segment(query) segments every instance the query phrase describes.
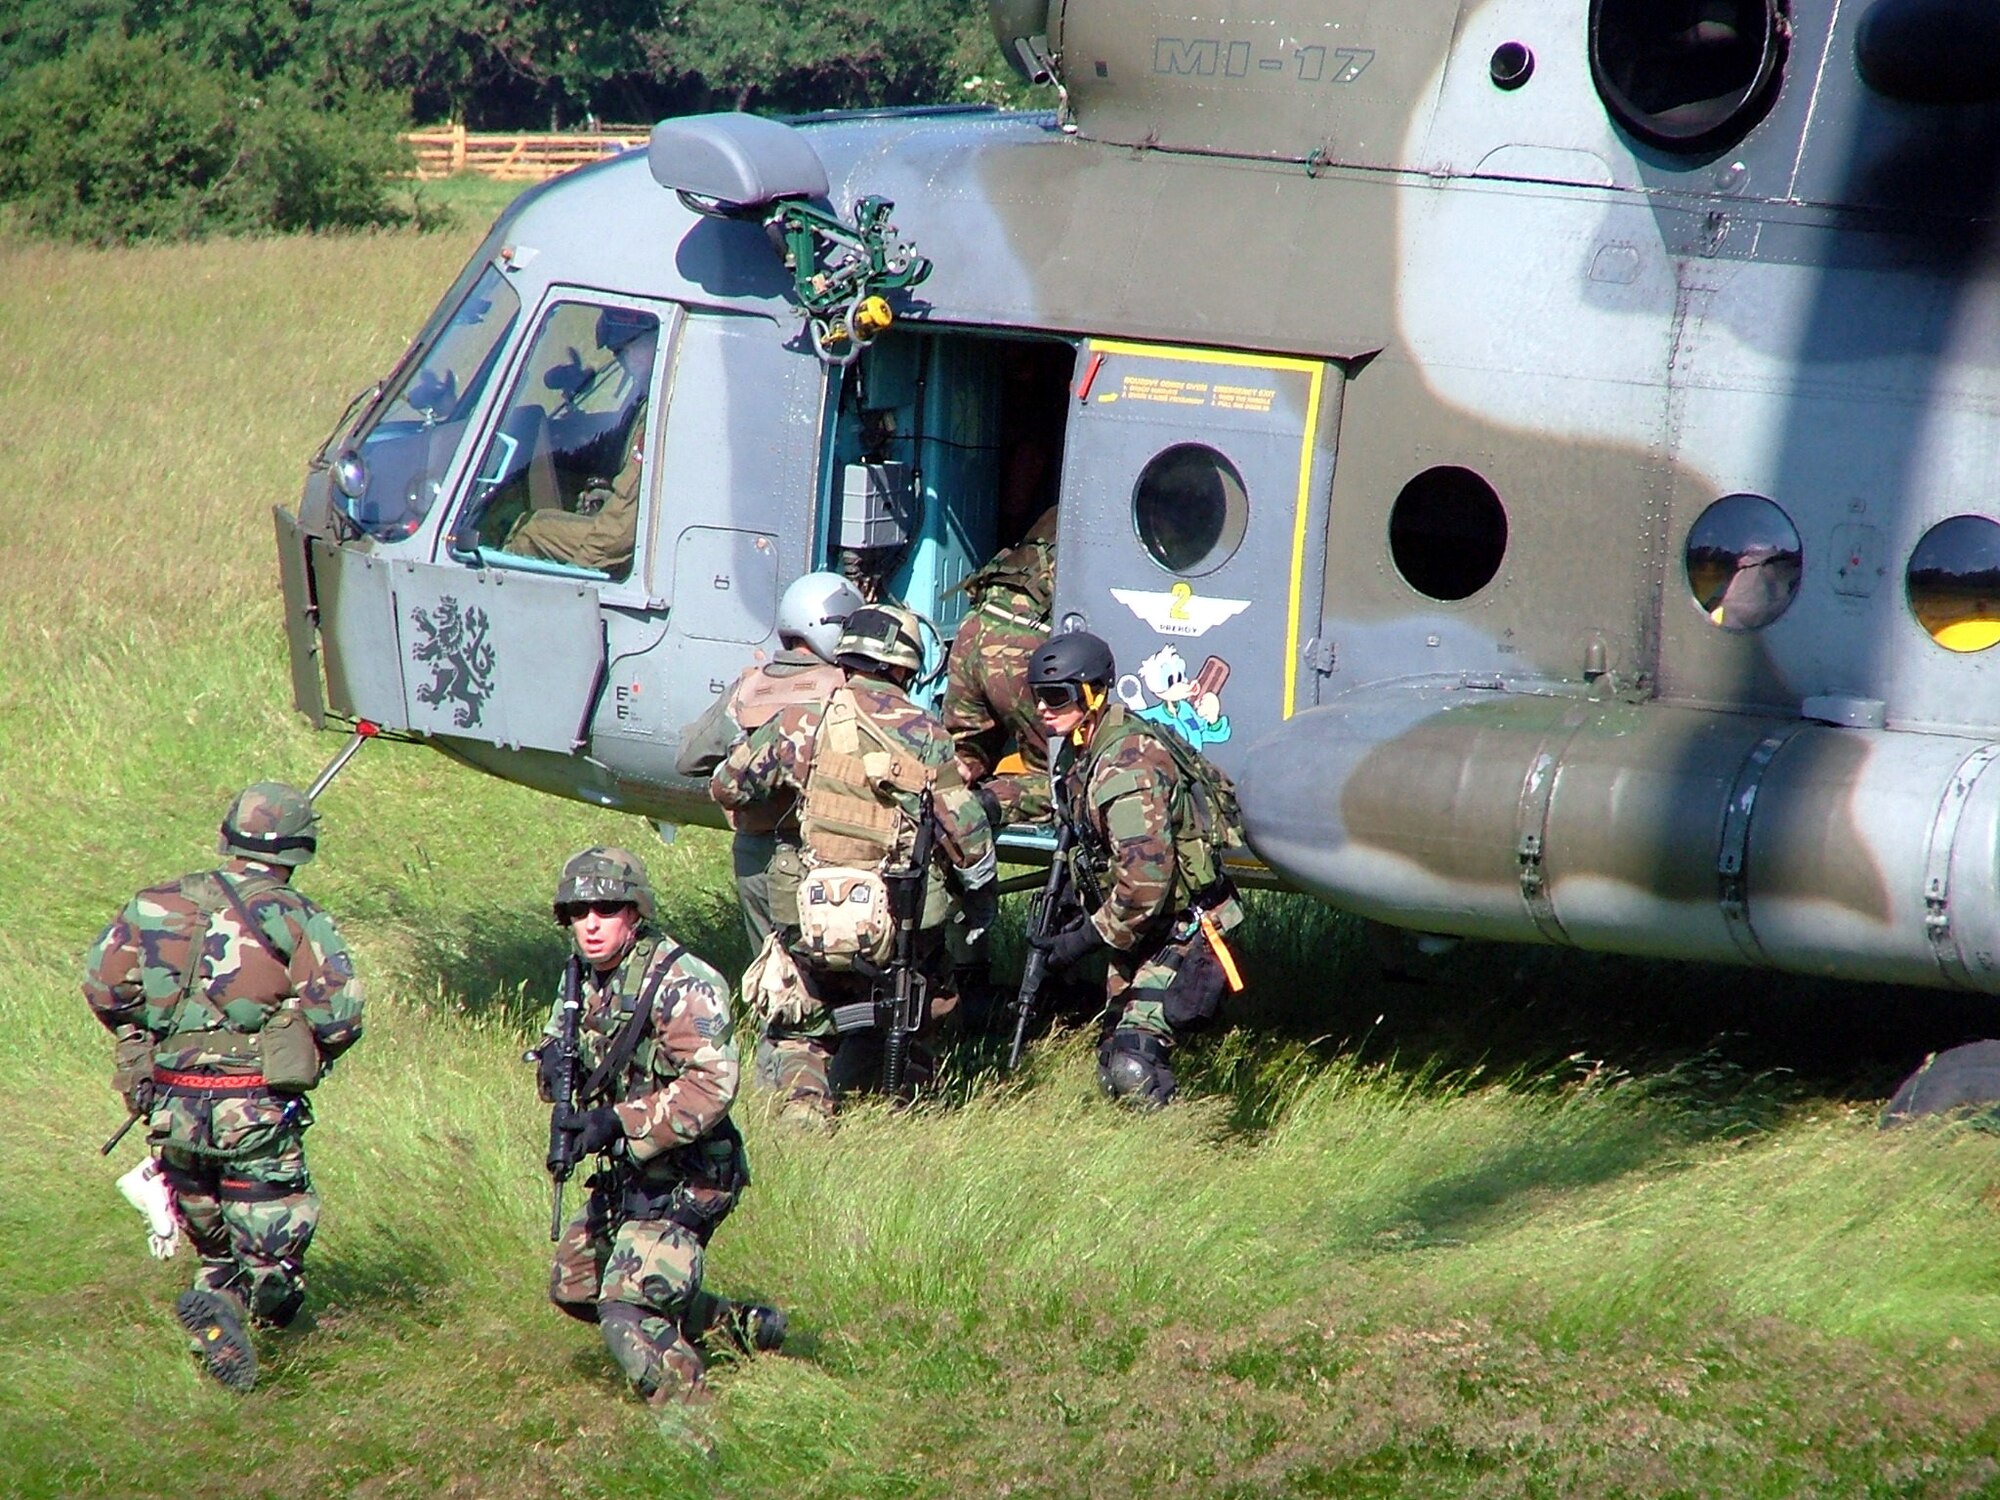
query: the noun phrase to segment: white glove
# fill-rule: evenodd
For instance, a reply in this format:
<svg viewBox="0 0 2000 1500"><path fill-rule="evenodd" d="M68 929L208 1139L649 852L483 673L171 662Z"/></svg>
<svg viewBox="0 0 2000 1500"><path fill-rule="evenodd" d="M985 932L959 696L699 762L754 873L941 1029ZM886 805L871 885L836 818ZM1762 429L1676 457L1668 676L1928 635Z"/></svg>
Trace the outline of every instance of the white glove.
<svg viewBox="0 0 2000 1500"><path fill-rule="evenodd" d="M180 1245L181 1227L172 1190L158 1158L150 1156L117 1180L117 1188L126 1199L147 1220L149 1253L157 1260L171 1259Z"/></svg>

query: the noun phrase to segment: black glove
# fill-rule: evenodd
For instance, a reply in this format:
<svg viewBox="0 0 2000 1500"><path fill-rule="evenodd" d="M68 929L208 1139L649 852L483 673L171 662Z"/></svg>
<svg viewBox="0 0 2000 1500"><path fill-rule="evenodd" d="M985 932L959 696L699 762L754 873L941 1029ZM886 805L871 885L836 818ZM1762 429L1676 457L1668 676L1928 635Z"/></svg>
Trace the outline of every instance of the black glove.
<svg viewBox="0 0 2000 1500"><path fill-rule="evenodd" d="M989 881L980 887L965 892L961 899L964 921L963 935L968 946L975 946L985 938L998 914L997 882Z"/></svg>
<svg viewBox="0 0 2000 1500"><path fill-rule="evenodd" d="M544 1102L553 1102L557 1096L561 1063L555 1037L546 1038L539 1047L526 1054L526 1059L534 1062L537 1068L539 1095Z"/></svg>
<svg viewBox="0 0 2000 1500"><path fill-rule="evenodd" d="M1073 967L1100 946L1102 941L1093 923L1086 916L1045 937L1031 938L1031 945L1047 953L1049 969L1059 972Z"/></svg>
<svg viewBox="0 0 2000 1500"><path fill-rule="evenodd" d="M1007 818L997 796L989 784L982 783L973 789L974 796L982 808L992 831L996 833L1006 826Z"/></svg>
<svg viewBox="0 0 2000 1500"><path fill-rule="evenodd" d="M623 1125L614 1108L604 1106L586 1112L572 1115L565 1128L576 1134L576 1151L579 1156L590 1155L602 1151L625 1139Z"/></svg>

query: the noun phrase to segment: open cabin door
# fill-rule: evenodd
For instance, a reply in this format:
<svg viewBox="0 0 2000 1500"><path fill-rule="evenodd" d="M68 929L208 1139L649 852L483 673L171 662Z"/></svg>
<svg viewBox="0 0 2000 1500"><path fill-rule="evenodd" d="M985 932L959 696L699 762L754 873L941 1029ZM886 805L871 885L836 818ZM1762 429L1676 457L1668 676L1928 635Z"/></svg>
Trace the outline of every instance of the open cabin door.
<svg viewBox="0 0 2000 1500"><path fill-rule="evenodd" d="M1302 656L1320 616L1326 519L1342 388L1338 369L1321 361L1092 339L1083 347L1064 470L1057 573L1057 622L1090 629L1109 641L1119 667L1116 694L1132 713L1176 731L1227 769L1236 765L1235 751L1315 699L1314 676Z"/></svg>

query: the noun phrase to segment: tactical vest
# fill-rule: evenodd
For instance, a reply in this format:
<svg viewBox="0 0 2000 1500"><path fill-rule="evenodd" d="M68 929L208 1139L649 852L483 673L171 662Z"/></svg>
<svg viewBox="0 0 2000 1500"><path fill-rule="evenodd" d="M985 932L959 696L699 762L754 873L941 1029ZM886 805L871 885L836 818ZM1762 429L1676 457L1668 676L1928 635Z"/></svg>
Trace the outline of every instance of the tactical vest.
<svg viewBox="0 0 2000 1500"><path fill-rule="evenodd" d="M156 1052L170 1055L193 1043L221 1056L249 1062L260 1058L257 1035L290 996L281 993L262 1000L240 997L218 1006L205 992L200 982L201 953L216 916L233 908L252 942L260 944L284 967L289 967L292 954L271 941L242 902L246 895L251 898L285 887L283 881L264 875L227 876L219 870L184 876L179 883L180 894L197 908L197 917L188 934L189 944L180 994Z"/></svg>
<svg viewBox="0 0 2000 1500"><path fill-rule="evenodd" d="M847 681L843 669L824 663L782 674L772 674L767 665L746 669L732 689L727 712L744 732L753 731L776 716L785 707L823 702ZM786 823L793 811L791 798L775 798L768 802L735 810L730 820L736 831L747 834L774 833Z"/></svg>
<svg viewBox="0 0 2000 1500"><path fill-rule="evenodd" d="M915 832L897 794L915 796L934 783L935 773L913 750L898 743L863 713L850 687L843 686L832 695L816 732L810 770L805 783L801 825L805 845L813 858L825 864L885 870L909 856Z"/></svg>
<svg viewBox="0 0 2000 1500"><path fill-rule="evenodd" d="M681 1066L657 1044L652 1022L660 1013L660 990L665 990L671 969L688 950L677 944L662 969L650 1016L629 1052L597 1089L581 1094L632 1024L646 990L647 981L662 940L657 934L641 936L613 977L605 1005L592 1009L579 1029L580 1104L587 1107L624 1101L634 1082L664 1089L682 1076ZM693 1178L739 1187L749 1182L741 1138L728 1116L703 1135L640 1166L628 1166L626 1180L671 1184Z"/></svg>
<svg viewBox="0 0 2000 1500"><path fill-rule="evenodd" d="M1093 788L1098 765L1134 735L1145 735L1165 747L1176 769L1169 801L1172 839L1176 864L1173 910L1182 911L1214 887L1223 875L1222 854L1242 845L1241 823L1234 788L1228 777L1168 729L1155 728L1115 704L1110 706L1080 765L1070 773L1079 792L1095 792L1104 801L1136 788L1137 780L1122 768ZM1078 856L1089 863L1092 876L1100 883L1108 878L1115 851L1097 847L1094 837L1078 840Z"/></svg>

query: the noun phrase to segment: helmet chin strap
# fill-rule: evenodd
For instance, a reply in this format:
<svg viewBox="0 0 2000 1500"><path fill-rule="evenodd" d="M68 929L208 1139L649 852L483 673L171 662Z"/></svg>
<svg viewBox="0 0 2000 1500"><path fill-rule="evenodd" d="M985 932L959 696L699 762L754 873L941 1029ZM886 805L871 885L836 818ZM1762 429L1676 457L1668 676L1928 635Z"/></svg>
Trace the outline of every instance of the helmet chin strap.
<svg viewBox="0 0 2000 1500"><path fill-rule="evenodd" d="M1072 730L1070 736L1072 743L1080 749L1086 745L1090 731L1094 726L1108 696L1107 689L1086 681L1079 684L1085 715Z"/></svg>

